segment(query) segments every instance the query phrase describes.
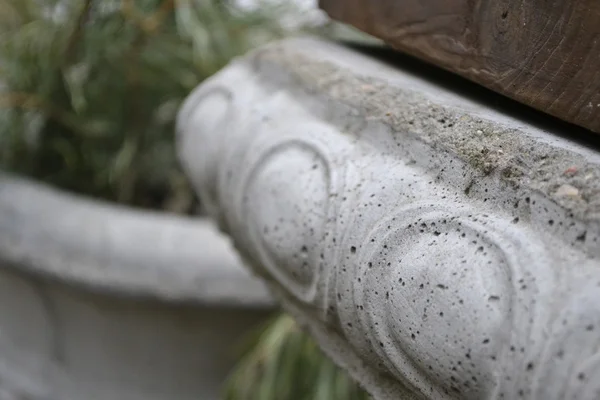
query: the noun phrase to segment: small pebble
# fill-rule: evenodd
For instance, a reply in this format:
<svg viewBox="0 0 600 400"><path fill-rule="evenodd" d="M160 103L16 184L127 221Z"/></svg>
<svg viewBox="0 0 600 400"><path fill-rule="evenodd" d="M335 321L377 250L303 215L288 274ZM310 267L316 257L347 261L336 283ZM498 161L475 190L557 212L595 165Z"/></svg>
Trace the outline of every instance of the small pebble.
<svg viewBox="0 0 600 400"><path fill-rule="evenodd" d="M565 170L564 174L567 175L574 175L578 172L578 168L576 166L572 166Z"/></svg>
<svg viewBox="0 0 600 400"><path fill-rule="evenodd" d="M579 190L573 186L568 184L562 184L557 190L555 194L560 197L577 197L579 194Z"/></svg>

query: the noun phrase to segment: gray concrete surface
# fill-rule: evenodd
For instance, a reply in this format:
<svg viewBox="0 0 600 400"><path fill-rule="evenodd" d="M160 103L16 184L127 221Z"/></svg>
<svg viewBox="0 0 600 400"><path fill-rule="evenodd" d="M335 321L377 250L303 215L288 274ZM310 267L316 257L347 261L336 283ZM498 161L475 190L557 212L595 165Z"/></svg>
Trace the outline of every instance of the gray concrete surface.
<svg viewBox="0 0 600 400"><path fill-rule="evenodd" d="M125 208L70 195L43 185L7 175L0 175L0 400L30 399L35 400L217 400L224 380L235 363L239 342L271 316L275 305L265 286L244 268L227 239L207 221Z"/></svg>
<svg viewBox="0 0 600 400"><path fill-rule="evenodd" d="M600 154L594 146L574 139L577 133L558 123L537 124L446 85L419 74L418 69L393 65L338 45L310 39L296 39L273 44L237 60L192 93L180 113L178 124L180 158L213 218L231 237L245 260L268 283L286 309L314 335L327 353L367 388L378 399L597 399L600 395L600 245L600 190Z"/></svg>
<svg viewBox="0 0 600 400"><path fill-rule="evenodd" d="M106 203L68 194L41 184L4 174L0 178L0 263L6 268L11 268L117 296L158 298L162 300L250 308L272 307L273 303L264 285L245 269L226 236L219 233L209 220L139 210Z"/></svg>
<svg viewBox="0 0 600 400"><path fill-rule="evenodd" d="M271 317L270 310L169 303L155 300L142 300L95 293L61 283L37 279L1 268L0 273L0 400L7 400L174 400L220 400L221 385L237 361L239 348L249 334Z"/></svg>

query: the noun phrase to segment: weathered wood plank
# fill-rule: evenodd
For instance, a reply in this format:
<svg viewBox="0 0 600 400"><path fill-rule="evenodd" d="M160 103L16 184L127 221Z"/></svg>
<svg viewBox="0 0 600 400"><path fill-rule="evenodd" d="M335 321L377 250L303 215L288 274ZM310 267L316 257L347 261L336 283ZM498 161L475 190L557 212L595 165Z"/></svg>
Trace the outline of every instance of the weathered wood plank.
<svg viewBox="0 0 600 400"><path fill-rule="evenodd" d="M320 0L320 5L333 19L350 24L385 41L395 48L442 67L528 105L570 122L600 133L600 1L594 0Z"/></svg>

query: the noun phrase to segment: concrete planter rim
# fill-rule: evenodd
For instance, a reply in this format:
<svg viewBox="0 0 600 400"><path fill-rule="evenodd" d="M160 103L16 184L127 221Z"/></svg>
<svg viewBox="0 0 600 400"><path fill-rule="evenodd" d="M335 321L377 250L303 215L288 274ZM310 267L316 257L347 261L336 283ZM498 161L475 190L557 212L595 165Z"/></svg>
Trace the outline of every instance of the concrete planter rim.
<svg viewBox="0 0 600 400"><path fill-rule="evenodd" d="M275 304L264 285L246 270L227 239L207 220L132 208L79 196L24 178L0 172L0 265L39 278L54 280L91 291L119 297L149 298L167 302L188 303L210 306L253 308L273 308Z"/></svg>

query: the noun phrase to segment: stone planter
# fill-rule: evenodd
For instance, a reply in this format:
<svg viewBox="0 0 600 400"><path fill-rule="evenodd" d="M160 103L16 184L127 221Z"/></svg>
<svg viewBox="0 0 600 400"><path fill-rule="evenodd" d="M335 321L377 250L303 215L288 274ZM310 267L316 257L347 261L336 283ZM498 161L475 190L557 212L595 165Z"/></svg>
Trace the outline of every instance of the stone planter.
<svg viewBox="0 0 600 400"><path fill-rule="evenodd" d="M273 304L264 287L244 270L225 239L205 221L133 210L76 197L30 182L0 174L0 399L89 400L160 400L210 400L218 398L219 387L235 361L235 345L244 334L271 315Z"/></svg>
<svg viewBox="0 0 600 400"><path fill-rule="evenodd" d="M324 41L297 39L271 44L233 62L194 91L180 112L178 125L180 157L214 220L230 235L247 262L270 285L281 304L313 335L330 357L360 382L378 400L462 399L596 400L600 394L600 146L574 129L486 95L456 78L377 48L357 50Z"/></svg>

